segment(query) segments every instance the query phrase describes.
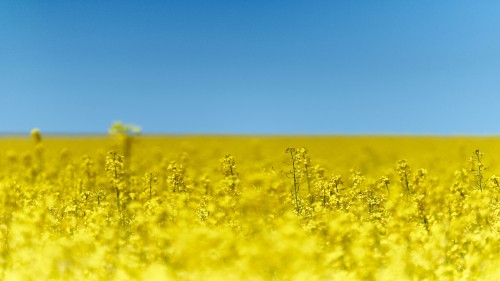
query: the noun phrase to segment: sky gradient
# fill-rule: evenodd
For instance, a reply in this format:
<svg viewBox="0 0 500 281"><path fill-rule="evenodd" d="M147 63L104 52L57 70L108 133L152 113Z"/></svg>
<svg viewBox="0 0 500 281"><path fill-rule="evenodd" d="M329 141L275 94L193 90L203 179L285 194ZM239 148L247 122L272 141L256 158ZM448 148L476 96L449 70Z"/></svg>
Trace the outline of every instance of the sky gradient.
<svg viewBox="0 0 500 281"><path fill-rule="evenodd" d="M500 2L491 1L156 1L57 1L0 1L0 133L24 133L36 127L47 133L105 133L113 121L120 121L140 125L145 133L212 134L500 134Z"/></svg>

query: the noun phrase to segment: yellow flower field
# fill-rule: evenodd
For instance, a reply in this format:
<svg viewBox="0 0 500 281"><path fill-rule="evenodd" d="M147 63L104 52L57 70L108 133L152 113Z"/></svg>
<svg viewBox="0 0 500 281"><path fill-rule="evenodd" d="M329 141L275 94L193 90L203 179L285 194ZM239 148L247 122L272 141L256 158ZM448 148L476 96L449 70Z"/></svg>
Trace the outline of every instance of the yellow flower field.
<svg viewBox="0 0 500 281"><path fill-rule="evenodd" d="M500 176L500 138L441 137L328 137L134 136L129 135L72 137L48 137L35 130L30 137L3 137L0 141L0 280L497 280L500 275Z"/></svg>

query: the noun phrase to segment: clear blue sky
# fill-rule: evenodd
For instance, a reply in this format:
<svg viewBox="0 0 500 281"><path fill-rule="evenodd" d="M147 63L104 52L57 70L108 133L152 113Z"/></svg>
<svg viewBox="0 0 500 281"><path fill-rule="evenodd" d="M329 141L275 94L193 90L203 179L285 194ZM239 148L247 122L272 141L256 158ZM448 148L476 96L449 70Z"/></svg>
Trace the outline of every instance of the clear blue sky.
<svg viewBox="0 0 500 281"><path fill-rule="evenodd" d="M492 1L184 1L57 1L0 1L0 133L26 132L37 126L44 132L61 133L104 133L114 120L141 125L144 133L370 134L500 134L500 2Z"/></svg>

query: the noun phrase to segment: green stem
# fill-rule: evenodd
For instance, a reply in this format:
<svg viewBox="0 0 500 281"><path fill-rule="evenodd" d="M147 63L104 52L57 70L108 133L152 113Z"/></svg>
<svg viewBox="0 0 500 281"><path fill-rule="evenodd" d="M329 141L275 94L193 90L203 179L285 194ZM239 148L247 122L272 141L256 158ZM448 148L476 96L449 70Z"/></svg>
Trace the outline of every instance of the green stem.
<svg viewBox="0 0 500 281"><path fill-rule="evenodd" d="M293 154L293 150L290 150L290 154L292 159L293 180L294 189L294 193L295 205L297 213L299 213L300 210L298 198L298 186L296 177L295 158Z"/></svg>

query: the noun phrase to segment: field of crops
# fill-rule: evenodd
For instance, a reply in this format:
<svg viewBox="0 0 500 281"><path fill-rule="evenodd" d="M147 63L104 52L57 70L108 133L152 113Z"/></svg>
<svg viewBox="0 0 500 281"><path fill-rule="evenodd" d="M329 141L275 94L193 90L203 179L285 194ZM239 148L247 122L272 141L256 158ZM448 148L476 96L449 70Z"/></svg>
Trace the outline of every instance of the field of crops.
<svg viewBox="0 0 500 281"><path fill-rule="evenodd" d="M3 137L0 141L0 280L496 280L500 274L500 176L500 142L498 138L367 137L323 137L131 136L123 134L97 137L45 137L35 130L31 137Z"/></svg>

